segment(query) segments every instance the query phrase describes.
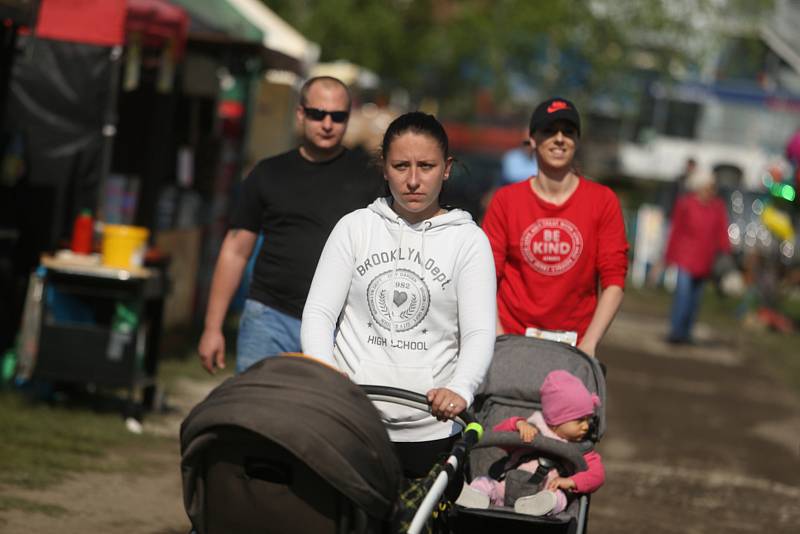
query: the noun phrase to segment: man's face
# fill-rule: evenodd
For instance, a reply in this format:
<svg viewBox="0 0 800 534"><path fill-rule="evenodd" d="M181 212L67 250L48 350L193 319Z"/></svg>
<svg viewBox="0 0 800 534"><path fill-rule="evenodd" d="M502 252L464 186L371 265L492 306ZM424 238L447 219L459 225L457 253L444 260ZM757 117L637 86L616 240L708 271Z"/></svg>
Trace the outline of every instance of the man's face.
<svg viewBox="0 0 800 534"><path fill-rule="evenodd" d="M303 137L308 144L321 151L329 151L337 149L341 143L347 128L347 118L341 122L337 122L334 118L341 119L341 116L333 116L329 113L320 118L318 110L326 112L349 112L348 97L344 89L336 85L327 85L320 83L315 83L309 88L305 104L297 107L297 117L301 125Z"/></svg>

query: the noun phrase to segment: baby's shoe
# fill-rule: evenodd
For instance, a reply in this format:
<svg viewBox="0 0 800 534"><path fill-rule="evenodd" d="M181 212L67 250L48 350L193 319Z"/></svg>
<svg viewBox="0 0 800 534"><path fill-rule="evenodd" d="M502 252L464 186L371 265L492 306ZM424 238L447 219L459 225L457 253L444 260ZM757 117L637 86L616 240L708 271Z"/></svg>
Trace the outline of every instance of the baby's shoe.
<svg viewBox="0 0 800 534"><path fill-rule="evenodd" d="M474 489L465 483L462 488L462 490L456 502L457 505L468 508L486 509L489 508L490 501L490 497Z"/></svg>
<svg viewBox="0 0 800 534"><path fill-rule="evenodd" d="M522 497L516 500L514 504L514 509L517 513L535 516L543 516L552 511L555 507L557 503L557 497L555 493L547 490L543 490L533 495Z"/></svg>

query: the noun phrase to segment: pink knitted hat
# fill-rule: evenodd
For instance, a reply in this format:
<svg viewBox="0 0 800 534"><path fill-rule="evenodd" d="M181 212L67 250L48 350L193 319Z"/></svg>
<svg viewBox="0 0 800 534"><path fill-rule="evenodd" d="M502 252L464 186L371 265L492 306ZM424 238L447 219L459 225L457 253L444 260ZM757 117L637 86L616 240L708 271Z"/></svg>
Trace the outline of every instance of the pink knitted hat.
<svg viewBox="0 0 800 534"><path fill-rule="evenodd" d="M556 426L568 421L579 419L592 414L596 406L599 406L601 402L598 396L590 393L580 379L565 370L556 370L549 373L543 382L540 392L543 416L547 425Z"/></svg>

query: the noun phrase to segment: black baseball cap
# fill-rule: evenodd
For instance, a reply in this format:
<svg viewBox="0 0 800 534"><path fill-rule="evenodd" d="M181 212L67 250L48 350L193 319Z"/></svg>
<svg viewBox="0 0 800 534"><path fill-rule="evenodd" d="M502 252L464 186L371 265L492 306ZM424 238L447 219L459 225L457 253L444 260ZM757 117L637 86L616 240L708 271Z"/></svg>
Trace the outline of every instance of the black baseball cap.
<svg viewBox="0 0 800 534"><path fill-rule="evenodd" d="M544 101L536 107L531 117L529 129L531 134L538 130L544 129L553 123L559 120L564 120L574 125L579 136L580 134L580 118L577 109L571 101L559 97L555 97Z"/></svg>

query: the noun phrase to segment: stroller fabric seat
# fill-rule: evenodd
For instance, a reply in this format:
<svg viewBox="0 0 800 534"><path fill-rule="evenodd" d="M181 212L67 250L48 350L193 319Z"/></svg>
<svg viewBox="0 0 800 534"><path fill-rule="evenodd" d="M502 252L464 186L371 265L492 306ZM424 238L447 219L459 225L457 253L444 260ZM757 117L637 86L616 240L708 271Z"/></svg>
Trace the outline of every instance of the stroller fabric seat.
<svg viewBox="0 0 800 534"><path fill-rule="evenodd" d="M606 389L604 372L598 360L569 345L552 341L513 335L504 335L497 338L492 363L475 397L474 409L477 419L488 430L483 439L471 452L469 460L470 479L491 474L493 466L504 461L508 449L523 448L536 457L547 458L555 462L561 474L568 475L587 468L583 454L594 447L604 433L606 425L605 411ZM602 402L593 419L589 437L582 443L561 442L538 434L531 444L523 444L517 433L488 431L504 419L514 416L525 416L541 408L540 388L547 375L553 370L566 370L581 380L589 391L598 395ZM551 516L536 517L517 514L508 506L485 509L459 508L457 518L457 531L462 532L484 532L488 531L517 532L569 532L584 533L587 522L589 495L582 495L577 499L572 500L565 511Z"/></svg>
<svg viewBox="0 0 800 534"><path fill-rule="evenodd" d="M181 426L181 463L185 508L198 534L209 532L248 532L335 531L342 528L338 516L347 508L359 511L354 517L382 521L387 519L393 508L402 476L400 466L377 411L362 390L341 373L313 359L288 355L266 359L220 385L192 410ZM271 528L255 528L269 524Z"/></svg>

